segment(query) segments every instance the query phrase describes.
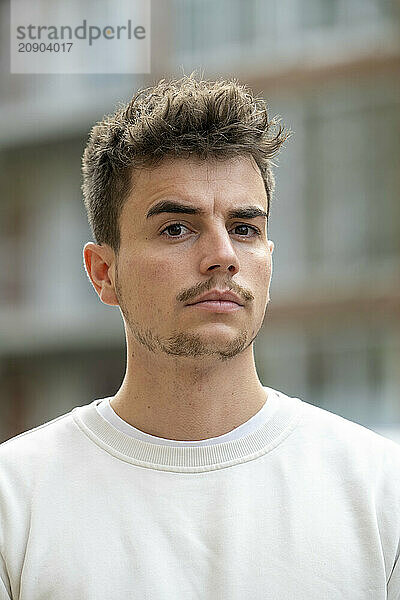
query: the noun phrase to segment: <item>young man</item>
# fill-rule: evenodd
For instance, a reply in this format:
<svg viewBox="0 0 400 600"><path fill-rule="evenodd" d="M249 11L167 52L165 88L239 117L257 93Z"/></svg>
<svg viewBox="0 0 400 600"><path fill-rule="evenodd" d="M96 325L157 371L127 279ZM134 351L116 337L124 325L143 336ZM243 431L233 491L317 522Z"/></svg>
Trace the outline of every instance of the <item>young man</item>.
<svg viewBox="0 0 400 600"><path fill-rule="evenodd" d="M0 600L131 599L324 600L400 600L400 448L394 443L350 421L261 384L254 363L253 342L262 325L268 304L274 245L268 238L267 222L274 183L270 161L288 135L268 119L265 104L234 81L207 82L191 77L158 85L139 94L129 104L94 127L83 158L85 204L95 240L83 248L86 271L102 302L121 309L126 334L127 362L125 378L114 397L95 400L0 446Z"/></svg>

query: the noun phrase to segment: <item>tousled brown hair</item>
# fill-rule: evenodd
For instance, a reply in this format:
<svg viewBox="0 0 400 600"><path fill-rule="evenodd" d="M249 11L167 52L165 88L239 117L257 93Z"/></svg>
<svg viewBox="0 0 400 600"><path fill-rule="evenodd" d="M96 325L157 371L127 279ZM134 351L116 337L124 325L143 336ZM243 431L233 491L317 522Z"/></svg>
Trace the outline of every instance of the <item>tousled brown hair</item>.
<svg viewBox="0 0 400 600"><path fill-rule="evenodd" d="M118 253L120 245L119 218L125 201L131 190L131 176L134 168L145 166L156 166L163 158L171 157L228 158L244 155L251 155L257 164L263 178L268 201L267 214L269 215L271 200L275 185L271 161L291 132L283 127L276 118L270 121L264 99L254 97L249 90L235 79L211 81L199 79L193 74L177 80L161 80L157 85L139 91L128 104L122 106L112 115L106 116L92 128L82 161L84 202L94 238L98 244L107 243Z"/></svg>

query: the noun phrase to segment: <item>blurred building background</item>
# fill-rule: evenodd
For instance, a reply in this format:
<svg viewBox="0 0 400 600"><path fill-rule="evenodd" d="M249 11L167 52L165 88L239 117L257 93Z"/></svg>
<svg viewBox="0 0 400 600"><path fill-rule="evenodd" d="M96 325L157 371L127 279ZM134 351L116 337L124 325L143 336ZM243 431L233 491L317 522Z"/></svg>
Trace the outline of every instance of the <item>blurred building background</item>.
<svg viewBox="0 0 400 600"><path fill-rule="evenodd" d="M201 70L206 77L234 76L266 98L272 115L278 113L295 134L281 154L276 170L277 188L269 222L269 236L275 243L271 301L263 327L255 343L257 367L263 383L350 419L400 442L400 94L400 13L398 0L152 0L152 72L149 76L105 75L10 75L8 49L9 5L0 0L1 34L0 79L0 275L0 441L98 398L115 394L125 372L125 339L119 309L104 306L99 300L84 272L82 247L91 237L81 196L80 160L90 127L106 113L113 112L119 100L128 101L136 89L164 77ZM111 0L95 0L112 7Z"/></svg>

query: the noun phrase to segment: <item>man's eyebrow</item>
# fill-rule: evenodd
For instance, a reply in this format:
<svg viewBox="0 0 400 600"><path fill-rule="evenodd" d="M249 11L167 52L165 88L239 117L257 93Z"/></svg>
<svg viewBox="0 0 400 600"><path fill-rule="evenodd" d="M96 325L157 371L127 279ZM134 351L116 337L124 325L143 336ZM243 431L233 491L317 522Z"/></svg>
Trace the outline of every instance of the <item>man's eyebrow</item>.
<svg viewBox="0 0 400 600"><path fill-rule="evenodd" d="M199 215L203 216L205 213L204 209L183 204L179 202L164 200L154 205L147 213L146 218L163 213L178 213ZM239 218L250 219L258 217L263 217L267 218L267 214L264 210L257 206L249 205L228 211L228 218Z"/></svg>

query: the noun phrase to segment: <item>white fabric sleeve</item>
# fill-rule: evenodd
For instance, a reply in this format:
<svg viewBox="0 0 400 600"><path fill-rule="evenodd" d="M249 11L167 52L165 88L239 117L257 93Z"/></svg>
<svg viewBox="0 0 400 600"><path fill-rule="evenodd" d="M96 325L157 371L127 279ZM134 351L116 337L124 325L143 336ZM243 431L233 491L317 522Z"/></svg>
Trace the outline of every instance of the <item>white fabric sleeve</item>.
<svg viewBox="0 0 400 600"><path fill-rule="evenodd" d="M383 496L390 512L390 516L388 523L392 522L392 530L397 546L393 568L387 581L387 600L400 600L400 521L399 517L400 513L400 450L399 445L390 442L391 446L388 448L385 463L384 461L386 478L388 484L383 488Z"/></svg>
<svg viewBox="0 0 400 600"><path fill-rule="evenodd" d="M394 567L387 584L387 600L400 600L400 556L398 555L396 559ZM399 547L400 549L400 542Z"/></svg>
<svg viewBox="0 0 400 600"><path fill-rule="evenodd" d="M12 600L11 589L5 565L4 560L0 552L0 600Z"/></svg>

